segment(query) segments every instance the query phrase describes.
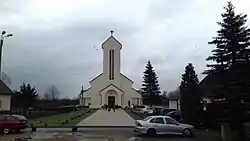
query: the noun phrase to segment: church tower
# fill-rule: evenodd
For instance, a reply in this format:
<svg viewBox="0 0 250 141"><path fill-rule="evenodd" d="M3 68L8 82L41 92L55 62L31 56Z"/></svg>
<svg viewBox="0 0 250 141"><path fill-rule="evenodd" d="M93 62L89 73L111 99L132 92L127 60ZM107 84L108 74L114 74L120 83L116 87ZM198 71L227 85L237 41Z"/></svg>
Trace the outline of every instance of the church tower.
<svg viewBox="0 0 250 141"><path fill-rule="evenodd" d="M113 32L111 29L111 34L109 38L102 44L103 54L103 74L105 78L106 79L112 81L119 80L120 74L120 52L122 48L122 44L117 40L115 38L113 35L114 30Z"/></svg>

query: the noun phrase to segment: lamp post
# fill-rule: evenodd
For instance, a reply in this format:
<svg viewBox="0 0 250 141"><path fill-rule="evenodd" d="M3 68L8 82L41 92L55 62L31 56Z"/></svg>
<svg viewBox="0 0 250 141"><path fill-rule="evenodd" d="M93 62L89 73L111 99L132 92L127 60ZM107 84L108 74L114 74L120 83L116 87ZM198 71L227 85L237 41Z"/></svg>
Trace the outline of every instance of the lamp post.
<svg viewBox="0 0 250 141"><path fill-rule="evenodd" d="M10 37L14 35L12 34L6 34L6 31L2 31L1 35L0 44L0 77L2 74L2 66L1 68L2 64L2 49L4 40L6 37Z"/></svg>

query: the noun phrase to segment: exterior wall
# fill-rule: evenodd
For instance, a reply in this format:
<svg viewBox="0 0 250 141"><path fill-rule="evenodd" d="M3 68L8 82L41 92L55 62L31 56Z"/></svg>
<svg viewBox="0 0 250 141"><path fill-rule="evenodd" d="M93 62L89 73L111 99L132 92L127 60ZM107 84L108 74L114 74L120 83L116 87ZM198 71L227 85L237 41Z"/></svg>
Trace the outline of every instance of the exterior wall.
<svg viewBox="0 0 250 141"><path fill-rule="evenodd" d="M100 101L100 96L98 94L100 93L96 93L96 90L91 87L91 89L87 90L89 91L84 92L83 97L85 98L89 98L88 101L87 105L89 103L91 103L90 107L91 106L93 106L98 105L100 108L100 103L99 105ZM82 104L84 104L83 102Z"/></svg>
<svg viewBox="0 0 250 141"><path fill-rule="evenodd" d="M169 100L169 109L178 109L179 110L180 109L179 104L177 100Z"/></svg>
<svg viewBox="0 0 250 141"><path fill-rule="evenodd" d="M141 95L132 88L132 86L133 82L127 79L127 78L122 75L121 76L121 88L124 92L124 95L122 100L123 106L128 106L128 102L129 100L132 106L133 97L134 98L141 98Z"/></svg>
<svg viewBox="0 0 250 141"><path fill-rule="evenodd" d="M120 56L121 46L113 36L111 36L103 45L103 72L104 76L108 81L109 77L109 50L114 50L114 79L120 79ZM118 80L117 80L118 82L120 81Z"/></svg>
<svg viewBox="0 0 250 141"><path fill-rule="evenodd" d="M101 105L108 104L108 96L115 96L115 102L117 105L121 105L121 97L123 94L123 92L115 87L116 86L111 85L110 84L107 88L100 92L102 102L100 103Z"/></svg>
<svg viewBox="0 0 250 141"><path fill-rule="evenodd" d="M11 96L9 95L0 95L0 110L5 110L3 111L7 110L10 110L11 102Z"/></svg>
<svg viewBox="0 0 250 141"><path fill-rule="evenodd" d="M91 103L90 107L100 107L105 103L102 101L107 101L107 94L103 92L100 93L103 89L111 84L115 85L117 87L123 91L117 90L117 88L112 88L118 93L116 103L118 102L118 104L122 106L127 106L129 100L132 105L132 99L135 98L141 98L141 95L132 88L132 86L133 82L124 76L120 73L120 63L121 53L120 53L122 45L112 36L102 45L103 51L103 74L96 78L92 81L90 82L91 88L90 90L86 91L82 96L86 98L91 97ZM109 50L112 50L110 49L114 50L114 80L109 80ZM80 104L84 104L83 103L80 99ZM110 90L110 88L106 88L108 89L104 91Z"/></svg>
<svg viewBox="0 0 250 141"><path fill-rule="evenodd" d="M132 86L133 82L129 80L121 74L120 75L121 78L119 83L118 80L110 81L104 78L103 75L100 76L91 82L91 89L90 89L83 94L85 98L86 97L91 97L91 106L89 107L99 107L103 106L100 104L104 102L100 100L104 100L101 97L99 92L104 88L111 84L113 84L118 87L124 92L119 99L120 100L121 98L121 102L119 102L119 105L124 106L128 106L128 102L129 100L132 106L132 99L135 98L141 98L141 95L132 88ZM140 99L139 105L143 104L142 103ZM118 92L119 91L115 89L117 88L113 88L114 90ZM116 103L118 102L117 100Z"/></svg>

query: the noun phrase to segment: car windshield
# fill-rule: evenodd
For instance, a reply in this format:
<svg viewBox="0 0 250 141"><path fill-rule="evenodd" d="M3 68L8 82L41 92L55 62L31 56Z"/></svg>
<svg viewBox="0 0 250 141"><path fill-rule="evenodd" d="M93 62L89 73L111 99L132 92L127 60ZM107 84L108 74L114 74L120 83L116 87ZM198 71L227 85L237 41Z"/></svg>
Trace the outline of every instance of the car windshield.
<svg viewBox="0 0 250 141"><path fill-rule="evenodd" d="M14 117L18 118L20 120L26 120L26 118L24 116L20 115L11 115Z"/></svg>
<svg viewBox="0 0 250 141"><path fill-rule="evenodd" d="M147 121L147 120L151 119L151 116L144 118L143 121Z"/></svg>

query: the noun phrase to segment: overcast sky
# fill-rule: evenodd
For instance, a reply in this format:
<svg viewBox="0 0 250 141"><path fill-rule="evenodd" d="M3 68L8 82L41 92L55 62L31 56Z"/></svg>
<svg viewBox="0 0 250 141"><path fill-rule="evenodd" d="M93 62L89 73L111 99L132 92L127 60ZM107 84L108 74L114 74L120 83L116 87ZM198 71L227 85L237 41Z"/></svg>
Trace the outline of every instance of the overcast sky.
<svg viewBox="0 0 250 141"><path fill-rule="evenodd" d="M115 30L114 36L123 44L122 55L122 66L121 71L134 81L134 86L137 90L141 85L143 73L147 60L151 60L152 64L158 75L161 89L169 91L177 88L181 80L181 76L184 71L184 67L189 63L193 63L200 80L205 76L200 74L205 69L206 63L205 58L209 55L212 48L214 48L206 43L215 35L218 28L216 21L221 21L221 12L226 4L226 0L88 0L1 0L0 5L0 30L5 30L15 35L13 37L6 39L4 43L2 69L11 78L11 89L18 89L22 82L29 83L37 87L40 94L43 94L47 87L53 84L57 86L63 97L73 97L78 95L82 84L85 88L89 88L89 81L102 72L102 56L101 43L107 39L110 35L110 30ZM250 15L250 0L231 0L236 8L236 13L245 13ZM95 50L92 46L96 46L99 50Z"/></svg>

